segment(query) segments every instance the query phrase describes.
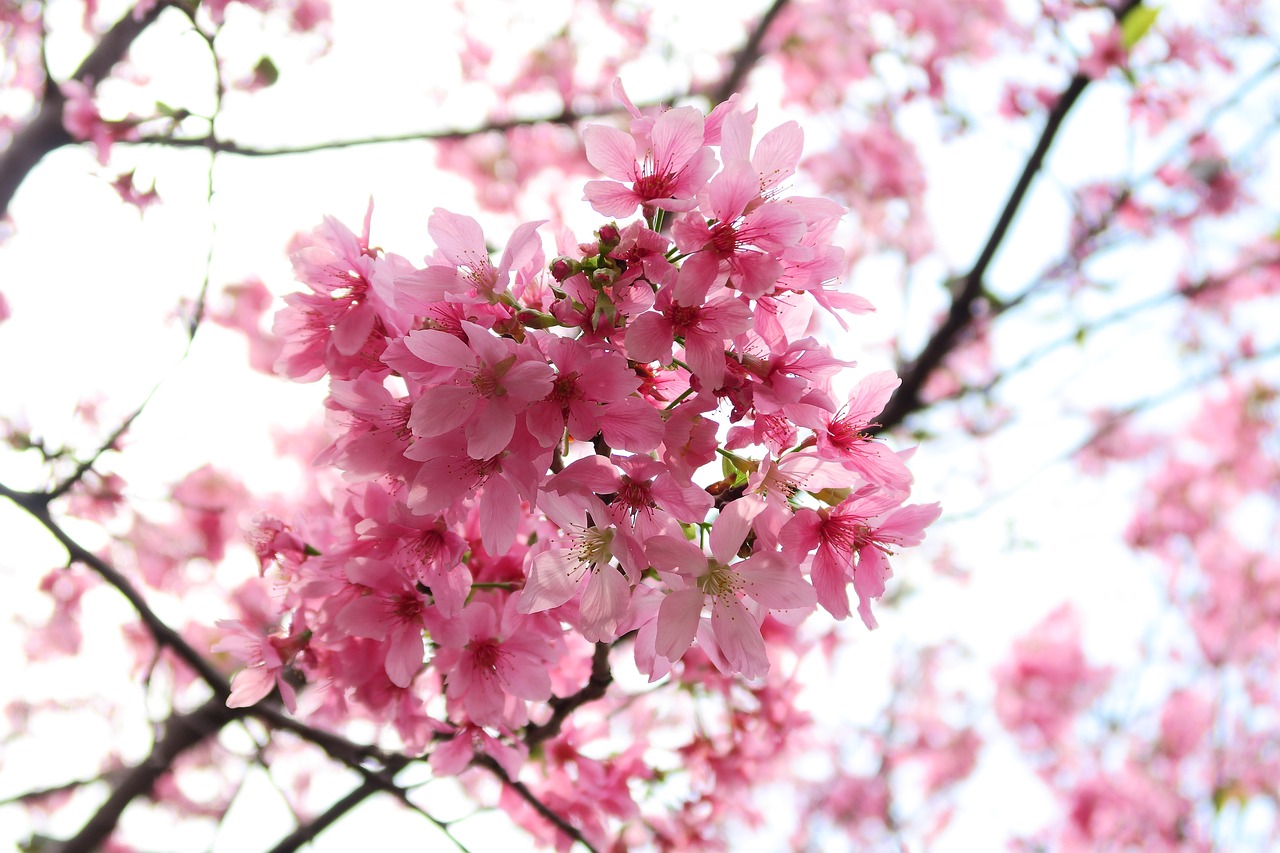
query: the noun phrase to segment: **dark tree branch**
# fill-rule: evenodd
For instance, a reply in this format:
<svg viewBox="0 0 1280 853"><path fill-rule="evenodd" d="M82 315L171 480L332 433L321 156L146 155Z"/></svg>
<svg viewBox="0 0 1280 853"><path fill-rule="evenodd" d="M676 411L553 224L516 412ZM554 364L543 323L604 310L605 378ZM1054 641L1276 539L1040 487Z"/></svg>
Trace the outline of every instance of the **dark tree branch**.
<svg viewBox="0 0 1280 853"><path fill-rule="evenodd" d="M14 135L8 148L0 154L0 218L5 215L18 188L29 173L49 152L74 141L63 126L62 119L65 98L58 87L47 80L38 114ZM100 83L126 54L133 41L150 25L169 4L166 0L162 0L139 18L135 18L131 9L105 34L72 75L71 79L88 85Z"/></svg>
<svg viewBox="0 0 1280 853"><path fill-rule="evenodd" d="M114 567L76 542L52 517L48 509L47 494L16 492L0 483L0 495L8 498L24 509L45 527L65 548L71 561L84 564L113 586L129 601L158 645L169 648L210 686L218 700L224 701L230 694L230 688L225 678L175 630L157 616L140 593L126 577Z"/></svg>
<svg viewBox="0 0 1280 853"><path fill-rule="evenodd" d="M74 780L57 785L43 788L29 790L21 793L8 796L0 799L0 806L40 802L42 800L105 781L110 781L113 777L113 772L108 772L92 778Z"/></svg>
<svg viewBox="0 0 1280 853"><path fill-rule="evenodd" d="M597 853L596 848L586 840L579 830L541 801L524 783L512 779L498 762L488 754L477 753L473 760L474 764L488 769L501 781L512 790L558 830L585 847L591 853Z"/></svg>
<svg viewBox="0 0 1280 853"><path fill-rule="evenodd" d="M338 150L366 146L418 141L455 141L490 132L504 132L518 127L542 124L559 124L570 125L582 119L610 115L618 110L612 106L601 106L596 109L581 111L564 110L554 115L492 121L472 128L414 132L271 148L260 148L220 139L209 135L191 138L176 138L164 136L143 137L136 140L125 140L120 144L151 145L174 148L194 148L247 157L275 157Z"/></svg>
<svg viewBox="0 0 1280 853"><path fill-rule="evenodd" d="M523 740L530 749L558 735L564 722L573 711L585 704L602 698L613 680L609 662L610 645L606 643L596 643L593 655L591 675L586 685L571 695L564 697L551 697L549 704L553 710L552 716L543 724L527 726Z"/></svg>
<svg viewBox="0 0 1280 853"><path fill-rule="evenodd" d="M52 517L48 508L46 494L16 492L0 483L0 495L8 498L24 509L45 527L65 548L71 561L84 564L118 590L131 604L158 645L169 648L207 683L214 692L217 699L224 701L230 694L230 688L225 678L175 630L158 617L132 583L114 567L76 542Z"/></svg>
<svg viewBox="0 0 1280 853"><path fill-rule="evenodd" d="M974 308L982 293L988 268L1005 239L1066 117L1091 82L1090 78L1078 73L1073 77L1049 114L1044 128L973 267L961 280L947 316L915 359L899 371L902 382L879 417L876 432L887 431L899 426L908 416L923 408L920 393L928 377L939 368L956 347L974 320ZM1113 12L1120 22L1129 12L1140 4L1140 0L1127 0Z"/></svg>
<svg viewBox="0 0 1280 853"><path fill-rule="evenodd" d="M0 484L0 496L6 497L35 517L64 547L72 561L86 565L114 587L131 603L159 647L168 647L203 679L215 695L194 714L172 716L148 760L123 776L106 803L69 845L68 850L90 850L111 832L128 802L150 791L154 783L180 753L212 735L233 720L252 715L273 728L288 731L322 749L327 755L377 783L379 789L393 792L411 807L417 809L390 777L408 762L406 758L388 755L374 746L361 746L345 738L309 726L262 702L250 708L227 708L225 703L231 692L226 679L176 631L157 617L140 593L120 571L76 542L52 519L48 509L48 494L19 492ZM375 771L364 766L371 759L381 766ZM84 837L86 846L75 846Z"/></svg>
<svg viewBox="0 0 1280 853"><path fill-rule="evenodd" d="M309 821L300 825L271 849L270 853L289 853L314 840L327 828L370 796L381 790L381 786L372 778L366 778L362 783L341 799L333 803L326 811Z"/></svg>
<svg viewBox="0 0 1280 853"><path fill-rule="evenodd" d="M213 735L240 713L239 709L227 708L223 699L215 696L191 714L175 714L166 721L162 732L147 759L122 776L108 798L76 835L67 841L43 848L61 853L90 853L100 848L114 830L122 813L135 798L149 794L158 779L171 769L174 761L182 753Z"/></svg>
<svg viewBox="0 0 1280 853"><path fill-rule="evenodd" d="M60 482L51 490L41 496L46 504L50 503L69 492L93 467L101 456L109 450L115 449L118 442L141 414L155 390L154 388L151 395L122 422L94 452L88 459L79 463L74 471L67 478Z"/></svg>
<svg viewBox="0 0 1280 853"><path fill-rule="evenodd" d="M735 56L728 72L721 82L705 94L713 106L728 100L734 93L738 92L749 73L760 59L763 40L768 30L781 12L786 6L789 0L775 0L762 16L750 34L747 40Z"/></svg>

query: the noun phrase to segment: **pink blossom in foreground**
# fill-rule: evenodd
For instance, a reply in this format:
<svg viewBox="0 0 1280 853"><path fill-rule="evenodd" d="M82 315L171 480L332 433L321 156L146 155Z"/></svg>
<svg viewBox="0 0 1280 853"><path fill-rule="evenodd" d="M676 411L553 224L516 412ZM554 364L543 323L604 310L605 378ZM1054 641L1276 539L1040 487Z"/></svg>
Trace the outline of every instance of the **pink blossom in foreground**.
<svg viewBox="0 0 1280 853"><path fill-rule="evenodd" d="M899 506L905 493L865 486L835 507L818 510L800 509L780 533L783 552L789 559L798 559L816 546L811 575L819 603L839 620L850 614L846 586L851 581L859 598L858 612L867 628L874 628L876 624L869 603L884 594L886 580L892 575L887 558L895 546L913 546L923 540L925 528L937 518L941 511L939 504Z"/></svg>
<svg viewBox="0 0 1280 853"><path fill-rule="evenodd" d="M522 725L526 719L523 701L545 701L552 693L546 665L552 658L552 649L546 640L533 630L529 618L519 615L512 606L505 606L500 614L491 604L483 603L467 609L462 618L467 639L461 647L451 645L440 649L435 658L435 665L444 677L447 698L460 705L470 722L483 726Z"/></svg>
<svg viewBox="0 0 1280 853"><path fill-rule="evenodd" d="M727 291L708 299L714 269L695 269L685 266L675 283L663 287L658 293L653 312L643 314L628 325L626 341L629 357L643 363L657 361L663 365L671 363L674 338L682 338L686 358L693 374L699 378L707 390L716 390L723 382L725 371L725 342L750 327L751 317L749 308Z"/></svg>
<svg viewBox="0 0 1280 853"><path fill-rule="evenodd" d="M423 631L426 626L424 617L426 602L423 596L399 573L386 564L369 561L354 561L346 569L351 582L364 588L363 593L339 612L335 625L350 635L387 642L385 666L387 677L398 687L407 687L422 666L424 657Z"/></svg>
<svg viewBox="0 0 1280 853"><path fill-rule="evenodd" d="M855 388L846 406L836 415L821 414L824 428L817 432L817 452L821 457L840 462L869 481L893 489L906 489L913 480L901 457L866 434L873 423L873 418L882 411L900 380L890 371L883 371L866 376Z"/></svg>
<svg viewBox="0 0 1280 853"><path fill-rule="evenodd" d="M811 607L816 600L813 588L778 554L762 552L735 563L735 556L745 540L758 507L746 501L734 501L716 519L709 534L711 557L682 537L658 536L646 543L646 552L657 570L673 573L689 585L671 592L662 603L658 616L655 652L672 662L680 659L695 638L705 603L710 599L712 632L719 652L733 671L753 679L768 672L769 663L756 615L743 604L743 595L766 609L791 609Z"/></svg>
<svg viewBox="0 0 1280 853"><path fill-rule="evenodd" d="M716 163L711 149L704 146L703 116L693 107L681 107L666 111L655 120L649 135L649 147L638 156L636 140L631 134L603 125L589 125L583 133L588 161L613 181L587 181L584 198L603 216L624 217L633 214L638 207L646 205L673 211L691 210L696 204L694 197L715 171ZM630 188L615 182L630 182Z"/></svg>
<svg viewBox="0 0 1280 853"><path fill-rule="evenodd" d="M284 662L272 639L257 632L240 622L232 620L221 620L215 624L226 634L211 649L216 653L227 653L245 665L237 672L231 681L231 694L227 701L227 707L248 707L254 705L278 687L282 700L290 711L296 710L296 694L293 687L283 675Z"/></svg>

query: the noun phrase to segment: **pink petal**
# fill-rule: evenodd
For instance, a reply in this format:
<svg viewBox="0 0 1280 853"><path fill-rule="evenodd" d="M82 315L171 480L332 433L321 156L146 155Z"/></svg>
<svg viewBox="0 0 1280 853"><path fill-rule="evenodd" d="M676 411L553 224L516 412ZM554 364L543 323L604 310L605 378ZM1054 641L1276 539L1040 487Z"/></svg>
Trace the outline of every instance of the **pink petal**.
<svg viewBox="0 0 1280 853"><path fill-rule="evenodd" d="M518 523L520 508L520 500L515 490L504 476L491 476L486 482L480 499L479 516L481 535L485 550L491 554L504 554L513 544Z"/></svg>
<svg viewBox="0 0 1280 853"><path fill-rule="evenodd" d="M618 129L604 125L589 125L582 131L586 156L589 163L607 177L620 181L634 181L637 162L635 139L630 135Z"/></svg>
<svg viewBox="0 0 1280 853"><path fill-rule="evenodd" d="M338 352L345 356L354 355L363 347L373 329L376 317L372 304L363 302L349 311L335 326L332 337L333 343Z"/></svg>
<svg viewBox="0 0 1280 853"><path fill-rule="evenodd" d="M625 613L630 597L630 584L611 564L601 567L588 578L579 608L583 637L590 642L609 642L616 638L617 623Z"/></svg>
<svg viewBox="0 0 1280 853"><path fill-rule="evenodd" d="M819 604L837 619L846 619L850 613L847 589L847 575L829 547L820 547L813 561L811 576Z"/></svg>
<svg viewBox="0 0 1280 853"><path fill-rule="evenodd" d="M518 270L531 260L542 246L537 234L538 228L548 220L540 220L521 224L513 233L504 251L499 266L499 270L504 273L514 269Z"/></svg>
<svg viewBox="0 0 1280 853"><path fill-rule="evenodd" d="M760 191L759 180L754 170L749 164L742 162L731 162L726 165L723 171L712 180L707 190L709 206L716 219L725 223L732 223L741 216L748 203L759 196Z"/></svg>
<svg viewBox="0 0 1280 853"><path fill-rule="evenodd" d="M393 632L385 663L385 670L388 677L396 686L403 688L408 687L414 676L422 666L424 646L420 627L409 625L401 625Z"/></svg>
<svg viewBox="0 0 1280 853"><path fill-rule="evenodd" d="M750 531L752 521L764 509L764 504L755 501L735 500L724 507L712 526L709 538L710 549L714 557L722 564L731 563Z"/></svg>
<svg viewBox="0 0 1280 853"><path fill-rule="evenodd" d="M598 425L609 447L635 453L647 453L656 449L662 439L665 426L660 412L647 402L637 397L630 397L608 406ZM579 433L574 433L576 439Z"/></svg>
<svg viewBox="0 0 1280 853"><path fill-rule="evenodd" d="M540 361L524 361L516 364L510 368L502 378L502 385L508 397L524 402L539 400L546 396L552 389L553 373L549 365Z"/></svg>
<svg viewBox="0 0 1280 853"><path fill-rule="evenodd" d="M768 131L757 144L752 162L766 190L785 180L793 174L802 154L804 137L803 131L796 121L789 121Z"/></svg>
<svg viewBox="0 0 1280 853"><path fill-rule="evenodd" d="M513 656L514 660L508 663L499 662L498 666L500 675L505 685L507 692L514 696L531 701L544 701L551 696L550 675L543 661L525 656ZM503 646L511 645L510 641Z"/></svg>
<svg viewBox="0 0 1280 853"><path fill-rule="evenodd" d="M236 673L231 682L231 693L226 702L228 708L248 707L254 705L270 693L275 683L275 672L263 666L253 668L243 669Z"/></svg>
<svg viewBox="0 0 1280 853"><path fill-rule="evenodd" d="M579 563L569 552L556 548L537 555L533 558L528 578L518 600L518 611L523 614L534 613L561 606L578 591L578 583L571 575L582 570Z"/></svg>
<svg viewBox="0 0 1280 853"><path fill-rule="evenodd" d="M868 423L884 409L895 389L902 383L893 371L886 370L870 374L857 384L849 402L848 416L860 423Z"/></svg>
<svg viewBox="0 0 1280 853"><path fill-rule="evenodd" d="M630 216L644 201L632 190L618 183L611 181L591 180L584 185L584 200L588 201L597 212L604 216L620 218Z"/></svg>
<svg viewBox="0 0 1280 853"><path fill-rule="evenodd" d="M734 565L734 570L743 581L745 594L768 609L790 609L811 607L818 601L812 585L806 582L794 564L788 565L777 555L765 553Z"/></svg>
<svg viewBox="0 0 1280 853"><path fill-rule="evenodd" d="M434 264L423 269L395 278L393 283L395 304L398 309L425 314L433 305L445 299L447 295L465 290L468 284L468 280L462 277L456 267L450 265ZM409 334L422 334L421 330Z"/></svg>
<svg viewBox="0 0 1280 853"><path fill-rule="evenodd" d="M458 338L445 332L429 329L412 331L403 338L406 347L414 354L429 364L456 368L473 367L477 362L476 353Z"/></svg>
<svg viewBox="0 0 1280 853"><path fill-rule="evenodd" d="M711 623L715 638L721 652L733 670L752 680L767 674L770 666L759 626L753 617L736 598L719 596L713 604Z"/></svg>
<svg viewBox="0 0 1280 853"><path fill-rule="evenodd" d="M501 402L486 401L479 409L476 417L467 422L464 429L467 440L467 452L471 458L481 460L492 458L506 449L514 434L515 416L509 406Z"/></svg>
<svg viewBox="0 0 1280 853"><path fill-rule="evenodd" d="M488 258L483 232L478 222L471 217L453 213L442 208L436 208L428 221L428 231L440 251L454 264L473 266L479 258Z"/></svg>
<svg viewBox="0 0 1280 853"><path fill-rule="evenodd" d="M658 360L665 365L671 361L671 351L673 340L673 332L671 321L659 314L650 312L642 315L627 325L626 332L626 345L629 356L637 362L646 363Z"/></svg>
<svg viewBox="0 0 1280 853"><path fill-rule="evenodd" d="M415 435L428 437L444 434L456 429L468 420L476 406L477 400L474 389L469 386L445 385L425 388L411 410L408 425Z"/></svg>
<svg viewBox="0 0 1280 853"><path fill-rule="evenodd" d="M660 170L674 172L684 167L703 146L703 134L704 116L696 108L688 106L675 108L662 113L656 120L650 136L652 143L655 162Z"/></svg>
<svg viewBox="0 0 1280 853"><path fill-rule="evenodd" d="M350 603L339 612L336 621L336 628L352 636L381 640L385 640L394 620L384 600L378 595L366 595Z"/></svg>
<svg viewBox="0 0 1280 853"><path fill-rule="evenodd" d="M428 762L433 772L441 776L457 775L469 766L474 754L472 739L464 734L437 744L430 755Z"/></svg>
<svg viewBox="0 0 1280 853"><path fill-rule="evenodd" d="M651 538L644 545L649 562L659 571L678 572L693 576L706 573L707 559L698 547L686 539L663 535Z"/></svg>
<svg viewBox="0 0 1280 853"><path fill-rule="evenodd" d="M657 621L657 633L654 646L656 653L672 662L680 659L691 644L697 631L705 596L700 589L692 588L668 594L660 606Z"/></svg>
<svg viewBox="0 0 1280 853"><path fill-rule="evenodd" d="M743 113L735 111L725 116L722 124L720 148L721 155L726 164L736 161L748 161L750 153L750 145L753 132L751 121Z"/></svg>

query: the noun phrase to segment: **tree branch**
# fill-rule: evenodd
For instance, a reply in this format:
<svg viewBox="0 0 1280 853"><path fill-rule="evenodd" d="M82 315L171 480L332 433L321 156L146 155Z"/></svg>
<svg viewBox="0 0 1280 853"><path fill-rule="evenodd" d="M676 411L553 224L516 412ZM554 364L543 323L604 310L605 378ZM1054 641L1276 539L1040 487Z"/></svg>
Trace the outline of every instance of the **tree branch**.
<svg viewBox="0 0 1280 853"><path fill-rule="evenodd" d="M163 732L144 761L122 776L108 798L76 835L67 841L43 848L61 853L90 853L100 848L114 830L124 809L137 797L147 795L161 776L170 770L175 759L182 753L211 736L242 712L238 709L227 708L223 698L215 696L191 714L174 714L165 722Z"/></svg>
<svg viewBox="0 0 1280 853"><path fill-rule="evenodd" d="M220 701L224 701L230 694L230 688L225 678L175 630L158 617L132 583L114 567L76 542L52 517L49 511L46 494L18 492L0 484L0 496L6 497L24 509L45 527L65 548L71 561L86 565L119 591L131 604L158 645L169 648L206 682Z"/></svg>
<svg viewBox="0 0 1280 853"><path fill-rule="evenodd" d="M57 85L47 80L38 114L14 135L9 146L0 156L0 218L5 215L18 188L35 166L51 151L75 141L64 128L62 118L65 99ZM165 0L161 0L139 18L135 18L132 9L111 27L72 75L71 79L86 84L96 84L109 75L112 68L125 56L133 42L159 15L170 4Z"/></svg>
<svg viewBox="0 0 1280 853"><path fill-rule="evenodd" d="M300 825L271 849L270 853L289 853L314 840L321 833L339 819L381 788L372 778L366 778L362 783L341 799L333 803L327 810L310 821Z"/></svg>
<svg viewBox="0 0 1280 853"><path fill-rule="evenodd" d="M915 359L900 370L901 384L879 417L879 424L872 432L888 431L898 426L910 415L922 408L920 393L927 379L948 357L972 323L974 306L981 295L987 271L1019 211L1035 177L1040 170L1063 122L1091 81L1087 76L1076 74L1051 110L1041 134L974 265L962 279L947 316ZM1127 0L1113 12L1118 23L1139 4L1140 0Z"/></svg>
<svg viewBox="0 0 1280 853"><path fill-rule="evenodd" d="M118 144L137 145L154 145L173 148L199 148L213 152L249 157L275 157L346 149L356 147L418 141L455 141L490 132L504 132L518 127L542 124L558 124L571 125L579 120L613 114L618 108L601 106L597 108L583 111L564 110L555 115L507 119L489 122L467 129L451 129L435 131L424 131L270 148L260 148L220 139L210 135L191 138L177 138L161 136L142 137L135 140L124 140Z"/></svg>
<svg viewBox="0 0 1280 853"><path fill-rule="evenodd" d="M789 0L775 0L770 7L759 20L746 41L736 54L728 72L720 83L705 95L713 106L724 102L740 89L748 74L761 57L761 48L764 37L770 27L787 4Z"/></svg>
<svg viewBox="0 0 1280 853"><path fill-rule="evenodd" d="M512 779L498 761L487 754L477 753L472 762L489 770L504 784L510 788L544 818L559 830L573 840L581 844L591 853L597 853L596 848L582 835L580 831L544 803L522 782Z"/></svg>
<svg viewBox="0 0 1280 853"><path fill-rule="evenodd" d="M552 715L545 723L527 726L523 739L526 745L532 748L558 735L564 722L574 710L589 702L602 698L613 680L609 662L610 645L606 643L596 643L593 655L591 675L586 685L576 692L566 697L552 697L548 703L553 709Z"/></svg>
<svg viewBox="0 0 1280 853"><path fill-rule="evenodd" d="M270 148L260 148L217 138L214 134L191 138L151 136L133 140L122 140L117 144L134 145L154 145L173 148L201 148L213 152L249 157L276 157L413 141L458 141L489 132L505 132L518 127L542 124L558 124L570 126L581 120L609 115L619 111L616 104L602 104L586 110L565 109L554 115L496 120L472 128L425 131ZM746 76L761 57L761 46L768 29L787 4L789 0L775 0L754 27L747 40L736 54L725 77L715 86L705 91L689 93L704 96L713 106L725 101L741 87ZM667 102L638 103L639 110L664 106Z"/></svg>

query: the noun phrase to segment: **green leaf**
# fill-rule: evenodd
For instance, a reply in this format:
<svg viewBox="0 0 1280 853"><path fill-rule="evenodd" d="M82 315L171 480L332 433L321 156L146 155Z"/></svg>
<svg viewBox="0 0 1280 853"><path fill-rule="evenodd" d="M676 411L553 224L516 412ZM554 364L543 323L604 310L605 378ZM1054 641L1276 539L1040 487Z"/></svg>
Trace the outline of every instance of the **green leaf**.
<svg viewBox="0 0 1280 853"><path fill-rule="evenodd" d="M270 86L276 83L279 78L279 70L273 61L268 56L262 56L254 67L254 75L257 80L263 86Z"/></svg>
<svg viewBox="0 0 1280 853"><path fill-rule="evenodd" d="M1126 50L1131 50L1150 30L1155 23L1162 8L1139 5L1129 11L1121 21L1122 44Z"/></svg>

